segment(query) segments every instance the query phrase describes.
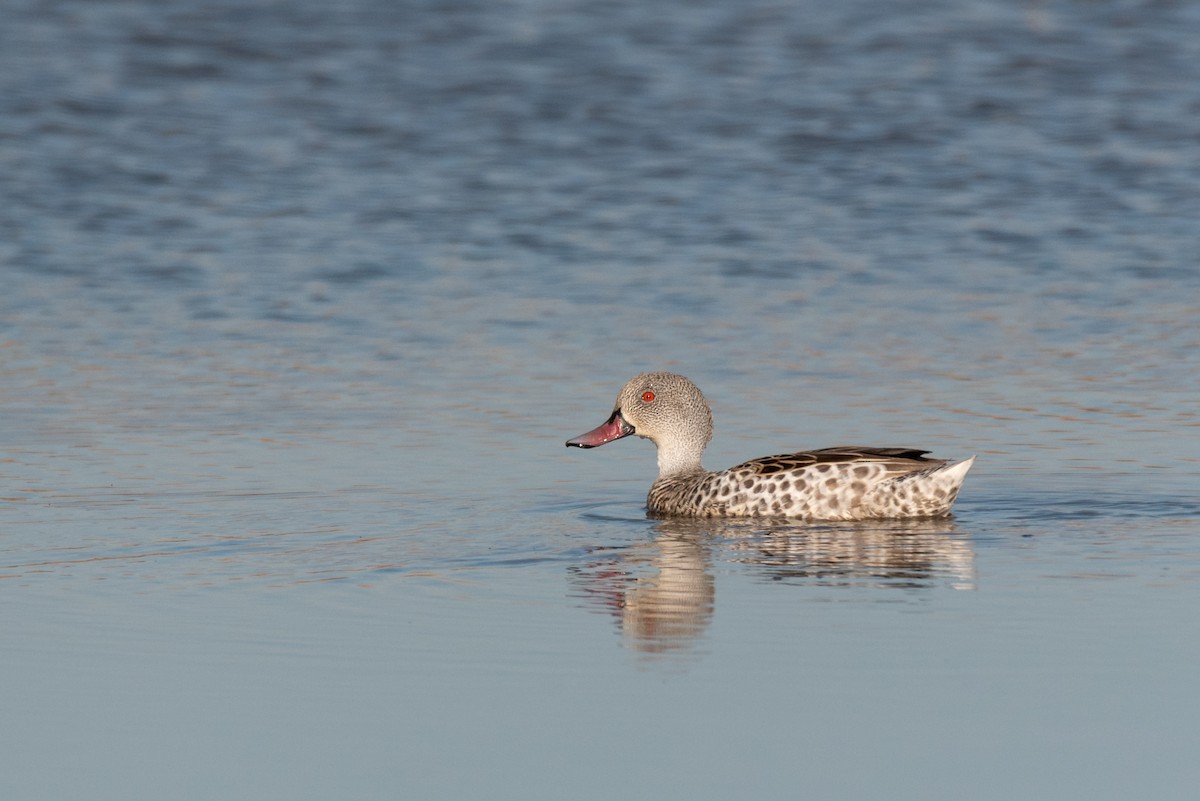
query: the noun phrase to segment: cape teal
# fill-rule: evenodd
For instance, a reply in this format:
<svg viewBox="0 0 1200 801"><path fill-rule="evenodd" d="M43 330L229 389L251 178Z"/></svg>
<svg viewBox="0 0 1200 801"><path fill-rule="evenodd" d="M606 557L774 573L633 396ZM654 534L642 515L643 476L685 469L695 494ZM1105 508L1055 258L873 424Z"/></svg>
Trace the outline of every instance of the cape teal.
<svg viewBox="0 0 1200 801"><path fill-rule="evenodd" d="M923 449L844 446L758 458L722 471L708 472L701 466L701 456L713 433L711 409L698 387L682 375L664 372L643 373L630 380L619 393L612 415L600 426L565 443L569 447L592 448L632 434L651 440L656 445L659 473L647 496L647 509L654 514L701 517L750 516L776 516L812 520L852 520L944 517L949 514L963 481L975 458L953 461L929 458Z"/></svg>

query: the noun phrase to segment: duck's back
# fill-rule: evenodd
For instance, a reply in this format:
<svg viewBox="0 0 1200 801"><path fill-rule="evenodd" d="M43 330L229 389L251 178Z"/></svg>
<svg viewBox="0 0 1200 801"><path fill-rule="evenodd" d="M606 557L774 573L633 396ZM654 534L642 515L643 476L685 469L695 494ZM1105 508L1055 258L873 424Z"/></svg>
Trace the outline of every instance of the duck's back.
<svg viewBox="0 0 1200 801"><path fill-rule="evenodd" d="M714 517L733 516L778 516L815 520L854 520L888 518L940 517L948 514L974 458L954 463L926 457L927 451L903 448L870 448L846 446L759 458L719 472L697 472L661 478L652 485L646 502L650 511L658 514Z"/></svg>

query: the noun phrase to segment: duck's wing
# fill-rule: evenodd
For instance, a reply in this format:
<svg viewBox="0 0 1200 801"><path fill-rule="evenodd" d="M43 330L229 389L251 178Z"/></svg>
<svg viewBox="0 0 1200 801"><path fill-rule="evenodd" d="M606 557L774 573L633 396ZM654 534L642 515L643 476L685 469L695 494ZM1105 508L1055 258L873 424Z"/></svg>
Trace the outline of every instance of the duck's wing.
<svg viewBox="0 0 1200 801"><path fill-rule="evenodd" d="M889 476L898 476L943 465L946 460L925 457L930 451L909 448L889 447L883 448L852 446L840 446L758 458L730 468L730 472L754 475L769 475L782 472L801 471L816 465L840 465L869 464L883 467Z"/></svg>

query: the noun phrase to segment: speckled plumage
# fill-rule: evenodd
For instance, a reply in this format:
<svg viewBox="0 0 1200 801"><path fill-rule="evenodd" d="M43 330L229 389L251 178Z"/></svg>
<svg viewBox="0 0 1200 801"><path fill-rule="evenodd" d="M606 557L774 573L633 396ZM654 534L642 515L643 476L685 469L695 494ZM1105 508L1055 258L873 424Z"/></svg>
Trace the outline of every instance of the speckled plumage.
<svg viewBox="0 0 1200 801"><path fill-rule="evenodd" d="M568 446L591 448L631 434L651 439L658 450L659 476L650 488L646 505L651 513L696 517L775 516L814 520L850 520L941 517L948 514L974 458L954 462L926 457L927 451L899 448L838 447L759 458L722 471L708 472L701 466L701 456L712 435L711 410L699 389L683 376L662 372L637 375L621 390L611 418L596 429L567 442Z"/></svg>

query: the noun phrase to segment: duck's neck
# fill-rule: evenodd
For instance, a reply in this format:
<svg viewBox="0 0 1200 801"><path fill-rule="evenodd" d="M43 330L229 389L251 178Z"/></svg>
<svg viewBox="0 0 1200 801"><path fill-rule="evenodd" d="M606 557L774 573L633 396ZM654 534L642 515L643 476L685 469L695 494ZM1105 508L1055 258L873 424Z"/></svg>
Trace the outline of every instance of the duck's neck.
<svg viewBox="0 0 1200 801"><path fill-rule="evenodd" d="M703 446L698 447L693 443L657 444L657 459L660 479L667 478L673 476L704 471L701 462Z"/></svg>

